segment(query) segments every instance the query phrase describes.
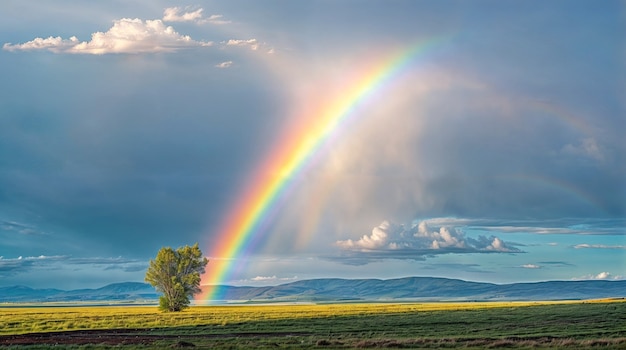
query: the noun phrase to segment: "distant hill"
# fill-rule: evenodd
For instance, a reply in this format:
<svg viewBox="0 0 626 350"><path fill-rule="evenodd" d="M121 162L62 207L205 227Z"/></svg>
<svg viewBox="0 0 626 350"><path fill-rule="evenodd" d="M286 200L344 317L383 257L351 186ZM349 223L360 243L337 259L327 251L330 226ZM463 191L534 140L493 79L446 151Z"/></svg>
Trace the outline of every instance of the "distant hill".
<svg viewBox="0 0 626 350"><path fill-rule="evenodd" d="M441 278L421 277L408 277L397 279L382 280L376 279L323 279L305 280L269 287L243 287L221 286L218 295L223 295L225 300L276 301L322 301L395 300L552 300L614 298L626 297L626 280L618 281L589 280L585 281L555 281L531 283L520 283L499 285Z"/></svg>
<svg viewBox="0 0 626 350"><path fill-rule="evenodd" d="M422 277L409 277L388 280L370 279L320 279L304 280L275 286L255 287L219 286L220 293L225 301L252 301L263 302L298 301L369 301L448 300L548 300L618 298L626 297L626 280L616 281L555 281L531 283L498 284L471 282L453 279ZM143 301L155 301L159 295L150 284L131 282L112 284L96 289L63 290L53 289L34 289L22 286L0 287L0 302L94 302L115 301L120 302Z"/></svg>
<svg viewBox="0 0 626 350"><path fill-rule="evenodd" d="M88 301L92 302L99 301L137 301L158 299L158 295L154 288L150 285L145 283L130 282L112 284L96 289L80 289L67 291L55 289L34 289L23 286L0 287L0 302L79 302Z"/></svg>

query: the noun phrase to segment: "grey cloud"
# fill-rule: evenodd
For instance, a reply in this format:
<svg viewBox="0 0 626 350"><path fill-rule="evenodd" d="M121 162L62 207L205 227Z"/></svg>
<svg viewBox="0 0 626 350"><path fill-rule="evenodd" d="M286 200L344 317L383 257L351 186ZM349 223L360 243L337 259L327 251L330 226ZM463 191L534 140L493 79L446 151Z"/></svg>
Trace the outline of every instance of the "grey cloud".
<svg viewBox="0 0 626 350"><path fill-rule="evenodd" d="M366 265L370 263L383 261L389 259L411 260L418 261L425 261L428 256L433 256L426 251L406 250L369 250L366 252L346 250L334 255L322 255L321 258L327 260L341 263L346 265L359 266Z"/></svg>
<svg viewBox="0 0 626 350"><path fill-rule="evenodd" d="M42 256L44 255L36 257L22 257L7 259L0 256L0 276L6 277L24 273L33 269L41 268L45 269L49 269L50 264L62 261L66 261L68 257L62 256Z"/></svg>
<svg viewBox="0 0 626 350"><path fill-rule="evenodd" d="M100 258L96 257L90 258L73 258L69 256L42 256L28 257L8 258L0 257L0 275L4 277L14 276L33 272L37 270L55 270L60 268L67 269L84 266L93 267L104 271L109 270L120 270L126 272L135 272L147 269L147 262L134 259L119 258Z"/></svg>
<svg viewBox="0 0 626 350"><path fill-rule="evenodd" d="M125 59L118 56L81 57L75 56L56 57L53 66L22 64L19 55L0 55L0 63L18 67L11 76L21 82L6 95L7 113L0 123L0 210L11 209L15 214L5 218L7 222L37 222L30 228L56 235L42 250L32 249L28 253L83 255L87 251L106 256L119 254L144 258L151 256L163 245L179 246L206 239L205 246L215 233L207 229L218 222L251 166L265 149L276 123L261 116L278 114L273 88L266 85L273 80L265 72L257 71L254 77L267 77L257 83L246 76L225 74L218 76L207 67L206 58L182 54ZM82 62L71 69L64 69L61 60L74 60ZM10 245L32 246L40 243L21 240ZM32 102L20 103L24 96L34 96ZM63 78L63 89L49 88L56 85ZM9 248L2 245L0 253L6 256ZM243 71L245 64L254 62L237 60ZM182 65L193 69L180 69Z"/></svg>
<svg viewBox="0 0 626 350"><path fill-rule="evenodd" d="M134 262L136 263L110 265L105 267L104 270L119 270L125 272L135 272L146 271L148 267L148 263L144 262Z"/></svg>
<svg viewBox="0 0 626 350"><path fill-rule="evenodd" d="M113 258L91 257L83 258L68 258L68 263L79 265L96 265L117 266L132 263L137 263L137 259L131 259L119 257Z"/></svg>
<svg viewBox="0 0 626 350"><path fill-rule="evenodd" d="M419 243L413 237L396 237L393 248L341 252L347 262L366 263L369 257L383 260L395 254L401 259L424 259L444 250L483 249L503 238L509 250L522 245L506 241L505 233L603 235L626 235L624 112L621 94L623 64L620 10L610 5L591 11L564 11L561 3L535 9L506 6L474 16L477 12L462 5L452 16L444 4L407 2L405 6L376 8L376 23L371 22L373 6L353 7L339 1L331 12L302 1L268 11L266 4L252 1L247 8L225 1L216 10L243 21L227 27L236 35L211 33L216 27L195 25L192 21L223 20L190 7L171 11L176 29L174 54L50 55L40 50L68 50L81 44L95 53L97 47L89 37L72 40L69 35L88 35L101 29L104 41L120 43L113 30L130 34L130 25L146 30L147 20L110 22L123 17L162 18L164 6L121 1L115 8L102 2L64 1L65 5L43 3L40 7L14 2L19 18L1 11L2 42L22 43L24 49L39 47L37 54L0 54L0 66L8 67L1 90L3 113L0 125L0 212L10 207L19 212L6 221L22 223L25 211L41 218L32 228L55 234L54 241L46 239L45 254L125 255L148 259L161 246L187 244L202 238L205 247L217 240L215 231L248 178L258 179L254 164L264 163L280 128L288 122L297 123L330 94L342 97L340 85L362 73L357 66L365 56L378 59L372 44L384 46L392 36L398 49L446 32L454 34L435 58L420 54L415 71L403 71L397 85L375 92L357 111L358 118L337 132L301 176L266 231L267 245L255 247L254 253L312 253L325 251L332 242L361 236L384 218L403 223L418 218L455 216L468 219L428 221L429 227L449 227L448 233L433 229L440 237ZM28 254L39 254L39 243L17 234L18 226L0 234L20 237L0 247L0 256L28 246ZM127 51L153 50L168 27L151 21L157 30L140 44L131 44ZM275 65L256 62L269 43L278 43ZM455 229L473 236L464 238L465 249L443 235L459 239ZM215 69L215 63L234 61L238 69ZM459 14L463 17L471 31L458 32ZM204 50L200 43L213 38L218 48ZM593 55L581 41L581 36L594 40ZM316 94L292 97L314 85ZM191 44L199 49L182 49L179 44ZM440 249L425 248L435 240ZM60 249L61 244L74 246L74 250ZM182 40L188 33L195 43Z"/></svg>
<svg viewBox="0 0 626 350"><path fill-rule="evenodd" d="M444 225L465 227L480 230L506 233L558 234L595 235L626 235L626 219L622 218L569 218L547 219L538 220L528 219L523 220L517 219L510 219L461 218L446 217L442 218L425 219L424 221L432 225Z"/></svg>
<svg viewBox="0 0 626 350"><path fill-rule="evenodd" d="M578 249L625 249L626 251L626 245L613 245L593 244L589 244L583 243L585 244L578 244L573 246L573 248Z"/></svg>
<svg viewBox="0 0 626 350"><path fill-rule="evenodd" d="M577 266L575 265L567 262L561 261L541 261L537 263L543 266L557 267L566 267Z"/></svg>
<svg viewBox="0 0 626 350"><path fill-rule="evenodd" d="M577 115L567 99L557 99L549 103L533 101L533 96L517 96L514 92L478 80L470 75L458 74L454 76L443 67L435 66L430 70L385 95L385 108L374 105L358 111L359 123L347 134L341 133L307 175L306 182L294 191L276 226L283 232L268 247L285 246L295 232L304 235L315 233L333 235L337 241L367 230L363 218L387 218L399 222L406 222L417 217L460 217L475 220L472 226L483 231L555 234L626 235L624 216L626 203L620 193L626 176L619 160L618 138L603 136L605 132L594 126L594 111ZM579 145L588 152L581 156L563 155L561 151L565 144ZM598 118L611 125L615 124L610 115L603 111ZM419 81L425 81L430 86L418 89ZM486 218L482 229L478 218Z"/></svg>
<svg viewBox="0 0 626 350"><path fill-rule="evenodd" d="M6 231L13 231L25 235L44 235L47 234L39 230L36 226L10 221L2 220L0 223L0 228Z"/></svg>

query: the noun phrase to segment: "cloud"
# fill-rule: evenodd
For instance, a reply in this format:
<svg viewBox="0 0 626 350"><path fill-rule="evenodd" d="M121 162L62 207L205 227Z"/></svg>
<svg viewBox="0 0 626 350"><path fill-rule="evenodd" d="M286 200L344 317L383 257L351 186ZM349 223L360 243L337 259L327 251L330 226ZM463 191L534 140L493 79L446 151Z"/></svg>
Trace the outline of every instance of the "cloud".
<svg viewBox="0 0 626 350"><path fill-rule="evenodd" d="M351 239L343 241L337 241L336 245L344 249L352 249L357 248L370 250L384 248L396 244L389 242L389 234L386 232L393 228L388 221L384 221L380 226L374 228L369 236L365 235L360 239L356 241L351 240Z"/></svg>
<svg viewBox="0 0 626 350"><path fill-rule="evenodd" d="M278 278L274 275L275 276L257 276L251 279L253 281L260 281L275 280Z"/></svg>
<svg viewBox="0 0 626 350"><path fill-rule="evenodd" d="M235 46L246 47L250 47L251 50L258 50L258 49L260 45L257 39L239 40L241 39L232 39L223 42L221 43L227 46Z"/></svg>
<svg viewBox="0 0 626 350"><path fill-rule="evenodd" d="M228 20L224 20L222 15L211 15L209 18L202 20L198 23L209 23L219 25L228 24L232 22Z"/></svg>
<svg viewBox="0 0 626 350"><path fill-rule="evenodd" d="M605 156L600 147L594 138L585 138L575 145L570 143L566 144L561 150L562 154L573 156L582 156L594 159L600 161L604 160Z"/></svg>
<svg viewBox="0 0 626 350"><path fill-rule="evenodd" d="M608 272L602 272L600 273L593 278L595 279L607 279L609 278L611 274Z"/></svg>
<svg viewBox="0 0 626 350"><path fill-rule="evenodd" d="M75 269L81 266L97 267L103 270L120 270L126 272L133 272L145 270L148 262L139 260L119 257L115 258L102 258L98 257L82 258L73 258L69 256L62 255L50 256L41 255L39 256L32 256L12 258L7 259L0 256L0 277L8 277L26 273L35 270L56 270L60 268L66 269L71 268Z"/></svg>
<svg viewBox="0 0 626 350"><path fill-rule="evenodd" d="M73 35L69 40L65 40L60 37L53 37L51 36L45 39L43 38L36 38L23 44L14 44L6 43L3 45L3 49L11 52L16 51L23 51L42 50L47 49L53 52L60 52L71 48L79 43L78 39Z"/></svg>
<svg viewBox="0 0 626 350"><path fill-rule="evenodd" d="M573 247L573 248L578 249L626 249L626 246L622 245L611 245L591 244L579 244L574 246Z"/></svg>
<svg viewBox="0 0 626 350"><path fill-rule="evenodd" d="M271 55L275 53L275 48L271 47L265 43L260 42L254 38L252 39L231 39L227 41L222 41L221 44L225 47L247 47L251 49L249 50L263 52Z"/></svg>
<svg viewBox="0 0 626 350"><path fill-rule="evenodd" d="M540 265L532 264L525 264L520 266L521 268L530 269L540 269L541 267Z"/></svg>
<svg viewBox="0 0 626 350"><path fill-rule="evenodd" d="M542 265L548 265L552 267L572 267L576 265L567 262L561 261L542 261L538 263Z"/></svg>
<svg viewBox="0 0 626 350"><path fill-rule="evenodd" d="M181 22L196 21L202 18L202 14L203 10L202 8L196 10L192 12L181 12L184 10L179 7L173 7L164 9L163 22Z"/></svg>
<svg viewBox="0 0 626 350"><path fill-rule="evenodd" d="M538 221L530 220L509 220L503 221L495 219L484 219L480 218L474 219L465 218L444 217L425 220L430 224L444 226L462 226L480 230L507 233L557 234L592 235L626 235L626 220L621 218L610 218L606 219L596 218L586 218L582 219L576 218L555 219ZM549 245L558 245L558 243L553 242Z"/></svg>
<svg viewBox="0 0 626 350"><path fill-rule="evenodd" d="M222 62L214 66L217 68L222 68L222 69L231 67L233 63L233 61L224 61L226 62Z"/></svg>
<svg viewBox="0 0 626 350"><path fill-rule="evenodd" d="M190 36L182 35L175 31L173 27L164 25L162 20L147 20L124 18L113 22L113 26L107 31L93 33L90 41L81 42L74 36L64 40L60 37L37 38L22 44L4 43L3 49L9 51L27 51L46 50L56 53L87 54L93 54L98 55L115 53L120 54L154 53L163 52L173 52L185 48L211 46L213 43L193 40Z"/></svg>
<svg viewBox="0 0 626 350"><path fill-rule="evenodd" d="M453 253L518 253L522 251L514 247L495 236L480 236L476 238L466 237L463 232L453 227L442 226L437 229L431 229L425 220L407 230L404 226L385 221L373 229L371 235L365 235L357 240L348 239L336 241L335 245L343 251L350 253L346 257L354 263L365 263L358 258L378 260L387 258L396 259L409 259L422 260L426 256Z"/></svg>
<svg viewBox="0 0 626 350"><path fill-rule="evenodd" d="M576 280L618 280L624 278L621 276L617 275L613 275L609 272L604 271L599 273L595 275L586 275L581 277L575 278L573 279Z"/></svg>
<svg viewBox="0 0 626 350"><path fill-rule="evenodd" d="M102 270L106 271L117 270L125 272L135 272L146 271L148 267L148 264L144 262L134 262L136 263L124 264L112 264L107 266Z"/></svg>
<svg viewBox="0 0 626 350"><path fill-rule="evenodd" d="M6 277L20 274L37 267L47 268L50 265L56 262L66 260L67 256L47 256L42 255L35 257L24 257L20 256L12 259L6 259L0 256L0 277Z"/></svg>
<svg viewBox="0 0 626 350"><path fill-rule="evenodd" d="M173 7L164 9L163 22L193 22L197 24L203 24L208 23L218 25L228 24L232 21L224 20L222 15L216 14L212 15L207 18L203 18L203 13L204 9L200 8L194 11L188 12L184 12L189 9L188 7L184 9L180 7Z"/></svg>
<svg viewBox="0 0 626 350"><path fill-rule="evenodd" d="M13 231L23 235L45 235L46 233L40 231L34 226L20 223L12 221L0 221L0 229L7 231Z"/></svg>
<svg viewBox="0 0 626 350"><path fill-rule="evenodd" d="M275 275L271 276L257 276L253 278L251 278L251 281L259 282L274 281L284 281L297 280L298 278L297 276L291 277L285 277L279 278Z"/></svg>
<svg viewBox="0 0 626 350"><path fill-rule="evenodd" d="M258 276L247 279L243 279L232 282L238 285L274 285L280 283L295 281L299 279L297 276L289 277L278 277L275 275L270 276Z"/></svg>

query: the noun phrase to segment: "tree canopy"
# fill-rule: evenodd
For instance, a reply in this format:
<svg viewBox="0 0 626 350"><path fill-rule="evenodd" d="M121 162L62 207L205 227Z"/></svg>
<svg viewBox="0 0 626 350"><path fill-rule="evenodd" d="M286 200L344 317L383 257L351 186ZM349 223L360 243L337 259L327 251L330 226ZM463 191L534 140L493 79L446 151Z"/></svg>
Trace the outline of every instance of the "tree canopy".
<svg viewBox="0 0 626 350"><path fill-rule="evenodd" d="M199 275L204 274L208 259L203 256L197 242L192 246L188 246L180 247L175 250L170 247L164 247L159 250L155 259L151 260L144 280L156 288L155 289L163 294L159 300L159 308L164 311L180 311L189 306L190 300L194 295L201 292L200 283L201 279Z"/></svg>

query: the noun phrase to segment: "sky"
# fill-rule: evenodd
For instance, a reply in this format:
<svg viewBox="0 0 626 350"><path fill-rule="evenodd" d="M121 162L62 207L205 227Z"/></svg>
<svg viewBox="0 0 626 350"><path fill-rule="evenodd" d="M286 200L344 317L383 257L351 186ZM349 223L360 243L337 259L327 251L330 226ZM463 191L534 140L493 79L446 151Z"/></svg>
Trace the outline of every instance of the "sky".
<svg viewBox="0 0 626 350"><path fill-rule="evenodd" d="M220 282L235 285L271 285L312 278L388 278L427 276L499 283L539 281L626 278L626 41L626 3L622 1L511 1L313 0L151 1L3 0L0 9L0 286L24 285L36 288L97 288L113 282L143 281L148 262L162 246L176 247L198 243L211 262L226 262L233 267ZM224 230L226 219L237 214L246 192L269 178L288 184L234 257L212 249L235 233ZM289 139L304 140L317 120L338 101L352 102L347 116L312 148L294 173L268 165L276 154L289 151ZM376 69L393 73L358 99L350 99L349 90ZM405 57L402 66L389 57Z"/></svg>

